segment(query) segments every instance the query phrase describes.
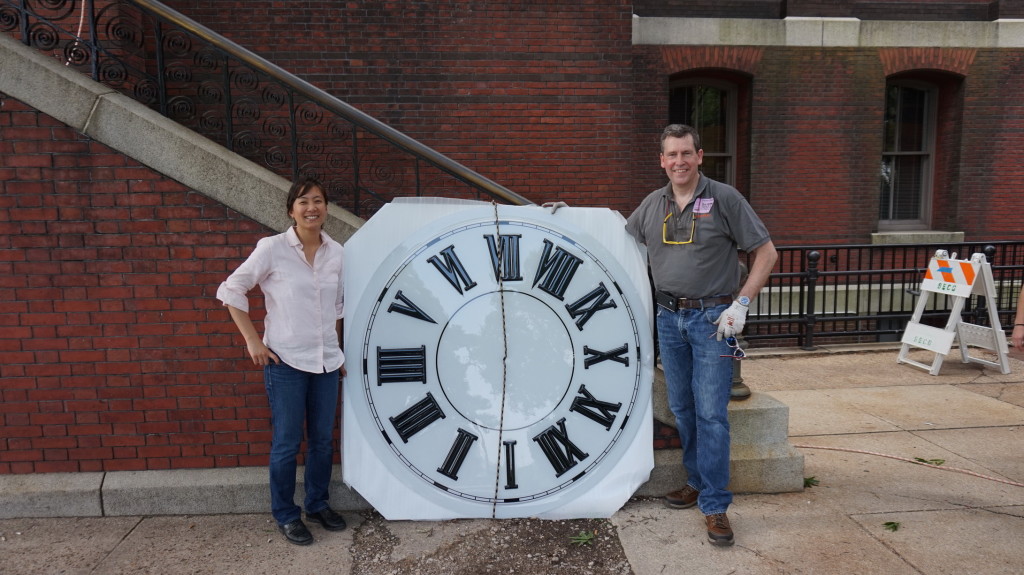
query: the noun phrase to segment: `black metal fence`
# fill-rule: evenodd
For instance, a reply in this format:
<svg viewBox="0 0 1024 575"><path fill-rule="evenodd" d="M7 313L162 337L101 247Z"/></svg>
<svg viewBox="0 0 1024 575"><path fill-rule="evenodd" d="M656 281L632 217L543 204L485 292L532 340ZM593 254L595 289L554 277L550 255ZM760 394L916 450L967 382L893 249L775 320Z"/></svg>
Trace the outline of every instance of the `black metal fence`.
<svg viewBox="0 0 1024 575"><path fill-rule="evenodd" d="M351 212L367 218L389 200L399 196L434 196L488 200L521 205L530 201L347 104L160 3L150 0L0 0L0 32L17 37L22 43L49 54L68 67L81 72L240 155L290 180L300 175L316 177L328 188L329 196Z"/></svg>
<svg viewBox="0 0 1024 575"><path fill-rule="evenodd" d="M931 259L939 249L948 251L951 258L969 260L974 253L984 253L992 269L995 298L992 302L982 295L971 296L964 306L963 322L988 325L987 305L997 305L1001 327L1011 331L1017 298L1024 276L1024 242L985 242L981 243L885 245L832 245L779 247L779 261L765 288L754 302L747 320L745 338L754 347L798 346L808 349L827 343L855 343L899 340L908 321L912 316L919 297L930 297L921 322L942 327L948 321L953 297L920 292L920 286Z"/></svg>

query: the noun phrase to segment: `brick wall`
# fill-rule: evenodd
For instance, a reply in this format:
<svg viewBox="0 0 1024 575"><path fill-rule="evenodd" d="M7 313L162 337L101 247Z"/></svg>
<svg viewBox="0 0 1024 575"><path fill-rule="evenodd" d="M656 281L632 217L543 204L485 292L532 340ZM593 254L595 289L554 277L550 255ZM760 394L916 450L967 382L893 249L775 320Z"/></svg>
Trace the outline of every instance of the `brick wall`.
<svg viewBox="0 0 1024 575"><path fill-rule="evenodd" d="M639 15L645 17L679 17L702 18L740 18L773 19L786 18L787 0L637 0L634 4L634 11Z"/></svg>
<svg viewBox="0 0 1024 575"><path fill-rule="evenodd" d="M245 358L244 346L226 311L214 297L217 286L270 230L82 136L57 121L8 97L0 108L0 353L0 473L136 470L265 465L269 447L269 414L260 371ZM259 297L253 316L261 317Z"/></svg>
<svg viewBox="0 0 1024 575"><path fill-rule="evenodd" d="M665 181L657 162L657 136L667 119L669 79L680 73L719 74L725 72L749 77L741 92L736 183L765 218L779 244L866 242L877 229L878 173L886 77L908 71L937 71L943 100L953 102L939 122L932 219L934 229L966 232L968 239L1016 239L1022 233L1014 211L1000 210L1012 199L1019 173L1021 142L1013 125L1020 116L1021 50L905 49L631 46L629 20L632 10L671 9L674 3L630 3L614 0L593 3L533 2L332 3L303 1L282 9L266 0L232 11L233 1L173 0L175 8L423 142L537 202L559 199L578 205L603 205L629 214L642 196ZM730 0L723 2L686 2L687 16L847 16L894 19L983 20L994 10L1005 18L1020 2L979 0L794 1Z"/></svg>
<svg viewBox="0 0 1024 575"><path fill-rule="evenodd" d="M382 121L537 203L561 199L571 204L605 205L624 210L633 208L629 185L631 3L624 0L584 2L537 0L406 2L308 2L283 4L272 0L172 0L166 4Z"/></svg>
<svg viewBox="0 0 1024 575"><path fill-rule="evenodd" d="M669 80L678 73L731 74L748 77L740 96L736 183L767 221L778 244L866 242L877 229L878 171L886 77L909 70L936 70L946 75L937 81L955 113L939 118L940 151L933 180L936 196L932 217L934 229L968 232L968 239L1013 239L1021 236L1013 212L991 213L990 196L1009 201L1021 147L1013 129L1023 80L1009 72L1019 69L1020 50L989 50L980 58L972 50L631 46L630 15L655 6L610 0L582 5L557 2L434 2L427 4L301 2L284 10L266 0L235 11L230 1L173 0L170 5L393 126L538 203L558 199L577 205L604 205L628 214L646 193L665 182L657 161L657 137L667 120ZM754 13L767 17L837 15L867 18L985 19L965 13L1011 10L1017 3L973 0L930 2L911 0L830 2L757 0L729 0L725 2L687 2L688 16L736 16ZM993 130L1006 147L991 148Z"/></svg>
<svg viewBox="0 0 1024 575"><path fill-rule="evenodd" d="M789 244L828 243L864 243L877 227L879 195L879 166L882 149L882 121L885 81L876 55L871 50L830 50L787 48L767 51L756 73L751 136L753 140L751 199L771 230Z"/></svg>
<svg viewBox="0 0 1024 575"><path fill-rule="evenodd" d="M970 237L1009 239L1024 238L1024 199L1024 100L1020 96L1024 91L1024 54L1020 51L979 51L970 74L965 80L964 111L958 193L954 198L961 221L966 222Z"/></svg>
<svg viewBox="0 0 1024 575"><path fill-rule="evenodd" d="M964 231L968 241L1024 239L1024 218L1019 197L1024 165L1020 150L1024 149L1024 102L1017 96L1024 88L1024 52L1004 50L766 48L756 55L738 56L743 47L678 47L640 46L634 47L634 183L647 191L665 182L657 162L657 141L668 106L668 87L671 76L691 72L708 75L710 66L748 74L752 96L748 111L742 103L739 113L741 138L750 138L749 180L739 168L736 183L765 221L778 245L841 243L869 243L877 224L884 96L887 78L909 74L938 86L942 112L937 119L936 156L932 178L935 196L932 212L933 230Z"/></svg>

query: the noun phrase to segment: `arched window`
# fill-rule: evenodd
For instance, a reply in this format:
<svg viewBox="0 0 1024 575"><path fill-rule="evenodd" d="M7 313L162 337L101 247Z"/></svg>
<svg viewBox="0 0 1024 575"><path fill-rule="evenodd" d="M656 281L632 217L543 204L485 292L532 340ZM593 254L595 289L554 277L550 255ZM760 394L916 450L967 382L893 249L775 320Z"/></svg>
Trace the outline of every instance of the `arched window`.
<svg viewBox="0 0 1024 575"><path fill-rule="evenodd" d="M700 135L704 155L702 172L711 179L737 186L736 178L737 86L726 80L702 77L689 77L675 80L670 86L669 111L669 122L687 124L695 128Z"/></svg>
<svg viewBox="0 0 1024 575"><path fill-rule="evenodd" d="M892 80L887 83L883 127L883 147L880 172L879 228L887 230L913 230L928 229L931 225L935 148L937 87L922 82L910 80Z"/></svg>

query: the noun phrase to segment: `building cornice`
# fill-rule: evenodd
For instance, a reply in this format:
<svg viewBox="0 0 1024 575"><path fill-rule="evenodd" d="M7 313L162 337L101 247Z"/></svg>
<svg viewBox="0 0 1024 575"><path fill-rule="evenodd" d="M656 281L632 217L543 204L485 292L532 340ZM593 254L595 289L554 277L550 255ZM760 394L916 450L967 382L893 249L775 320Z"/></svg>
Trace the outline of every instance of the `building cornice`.
<svg viewBox="0 0 1024 575"><path fill-rule="evenodd" d="M632 45L684 45L877 48L910 47L947 48L1024 48L1024 19L1005 19L988 22L946 21L884 21L849 18L788 17L780 20L723 18L695 18L641 17L633 15Z"/></svg>

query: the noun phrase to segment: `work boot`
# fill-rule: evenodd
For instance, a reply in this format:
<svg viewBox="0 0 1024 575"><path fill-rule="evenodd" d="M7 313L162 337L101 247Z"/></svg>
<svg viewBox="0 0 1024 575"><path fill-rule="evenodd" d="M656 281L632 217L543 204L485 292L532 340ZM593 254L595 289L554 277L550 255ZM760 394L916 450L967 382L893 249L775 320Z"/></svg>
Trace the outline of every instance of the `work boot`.
<svg viewBox="0 0 1024 575"><path fill-rule="evenodd" d="M709 515L705 517L707 526L708 538L710 543L717 546L728 546L733 545L734 541L733 533L727 516L724 512L719 514Z"/></svg>
<svg viewBox="0 0 1024 575"><path fill-rule="evenodd" d="M688 484L680 490L669 493L663 497L663 502L666 507L677 509L687 509L696 505L700 492Z"/></svg>

